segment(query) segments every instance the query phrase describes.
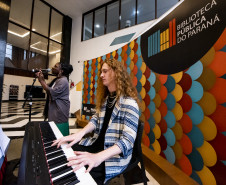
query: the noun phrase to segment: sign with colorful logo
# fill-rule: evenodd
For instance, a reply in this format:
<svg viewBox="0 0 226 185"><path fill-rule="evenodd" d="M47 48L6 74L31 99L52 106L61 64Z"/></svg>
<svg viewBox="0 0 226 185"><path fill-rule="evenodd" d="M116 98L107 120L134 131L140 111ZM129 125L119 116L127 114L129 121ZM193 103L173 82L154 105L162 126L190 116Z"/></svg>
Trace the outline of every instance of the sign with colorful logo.
<svg viewBox="0 0 226 185"><path fill-rule="evenodd" d="M217 40L223 31L226 25L226 4L225 0L203 0L199 1L193 0L186 0L183 2L164 18L153 27L141 36L141 49L143 60L151 70L161 74L171 74L179 72L186 69L198 61L213 45Z"/></svg>

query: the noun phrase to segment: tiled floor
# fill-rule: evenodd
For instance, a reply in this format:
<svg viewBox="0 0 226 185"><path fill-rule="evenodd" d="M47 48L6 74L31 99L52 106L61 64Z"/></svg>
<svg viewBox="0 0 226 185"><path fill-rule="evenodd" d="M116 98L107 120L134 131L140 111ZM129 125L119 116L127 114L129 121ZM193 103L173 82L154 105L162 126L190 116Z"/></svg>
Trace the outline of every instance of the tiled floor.
<svg viewBox="0 0 226 185"><path fill-rule="evenodd" d="M20 158L23 140L23 138L25 130L25 126L29 121L29 108L28 101L24 109L22 108L23 104L23 102L2 102L2 109L1 113L0 124L4 132L11 140L9 148L7 154L8 161L11 161L15 159L19 159ZM42 114L45 102L43 101L34 101L32 104L31 117L31 121L43 121L43 117ZM77 128L75 123L76 119L76 118L69 118L70 134L78 132L81 128ZM147 176L149 180L148 185L159 185L159 184L150 174L146 172ZM123 178L116 178L111 183L111 185L115 184L116 185L123 185L124 183L122 179ZM18 172L18 168L14 171L14 175L17 176Z"/></svg>

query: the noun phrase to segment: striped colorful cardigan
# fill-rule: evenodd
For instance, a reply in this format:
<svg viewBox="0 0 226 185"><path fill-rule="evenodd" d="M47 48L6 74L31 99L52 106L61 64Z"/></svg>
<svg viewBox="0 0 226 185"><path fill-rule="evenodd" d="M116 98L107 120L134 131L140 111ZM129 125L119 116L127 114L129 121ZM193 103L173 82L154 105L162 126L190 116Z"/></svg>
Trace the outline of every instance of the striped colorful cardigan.
<svg viewBox="0 0 226 185"><path fill-rule="evenodd" d="M105 171L106 175L105 178L105 182L121 173L128 165L132 157L132 153L134 144L136 138L138 125L139 115L139 109L138 105L135 100L129 97L120 97L115 106L113 110L105 136L104 149L107 149L115 144L121 149L122 153L114 156L110 158L105 161ZM82 145L88 146L93 144L98 137L101 129L103 125L106 107L106 101L102 107L100 113L93 115L90 121L95 127L93 137L83 138L80 143Z"/></svg>

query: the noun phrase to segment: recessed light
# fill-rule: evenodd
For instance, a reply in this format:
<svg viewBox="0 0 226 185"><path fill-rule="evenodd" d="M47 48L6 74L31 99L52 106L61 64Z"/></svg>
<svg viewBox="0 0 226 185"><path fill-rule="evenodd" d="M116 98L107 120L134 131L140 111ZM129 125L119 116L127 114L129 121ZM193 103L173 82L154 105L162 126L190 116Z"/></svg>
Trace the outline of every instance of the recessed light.
<svg viewBox="0 0 226 185"><path fill-rule="evenodd" d="M19 34L10 30L8 30L8 33L10 33L14 35L18 36L22 38L25 37L30 34L30 32L26 32L26 33L22 35L23 34Z"/></svg>

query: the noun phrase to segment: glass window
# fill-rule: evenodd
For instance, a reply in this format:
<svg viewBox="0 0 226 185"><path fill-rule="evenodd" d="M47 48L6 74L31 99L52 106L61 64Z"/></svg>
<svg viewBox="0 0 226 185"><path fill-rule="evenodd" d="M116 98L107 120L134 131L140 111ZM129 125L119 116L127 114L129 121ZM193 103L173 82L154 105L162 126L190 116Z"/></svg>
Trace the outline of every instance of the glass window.
<svg viewBox="0 0 226 185"><path fill-rule="evenodd" d="M135 18L136 10L135 5L136 7L136 1L134 0L121 0L121 22L120 29L128 27L135 25Z"/></svg>
<svg viewBox="0 0 226 185"><path fill-rule="evenodd" d="M92 29L93 17L93 13L91 13L89 14L84 16L84 21L83 36L83 40L87 40L92 38Z"/></svg>
<svg viewBox="0 0 226 185"><path fill-rule="evenodd" d="M48 36L49 22L49 16L50 8L40 1L39 0L35 0L34 12L33 19L33 23L32 30L37 32L45 36Z"/></svg>
<svg viewBox="0 0 226 185"><path fill-rule="evenodd" d="M138 24L148 21L155 19L155 0L138 0L137 18L137 24Z"/></svg>
<svg viewBox="0 0 226 185"><path fill-rule="evenodd" d="M6 51L5 56L6 57L11 60L12 60L12 45L11 45L7 43L6 47Z"/></svg>
<svg viewBox="0 0 226 185"><path fill-rule="evenodd" d="M35 57L37 55L33 52L31 52L31 58Z"/></svg>
<svg viewBox="0 0 226 185"><path fill-rule="evenodd" d="M118 30L119 18L119 1L117 1L107 6L107 33L110 33Z"/></svg>
<svg viewBox="0 0 226 185"><path fill-rule="evenodd" d="M37 54L32 56L32 53L30 54L31 58L30 58L28 66L28 70L31 70L35 68L40 68L44 69L47 68L47 51L48 41L47 39L36 34L32 33L31 38L30 52L36 53Z"/></svg>
<svg viewBox="0 0 226 185"><path fill-rule="evenodd" d="M95 16L94 31L94 37L96 37L100 36L104 34L105 22L105 8L101 8L101 9L95 11Z"/></svg>
<svg viewBox="0 0 226 185"><path fill-rule="evenodd" d="M32 0L13 0L11 1L10 14L10 20L19 24L25 27L30 28L31 15L32 5Z"/></svg>
<svg viewBox="0 0 226 185"><path fill-rule="evenodd" d="M49 68L52 68L56 63L60 62L61 54L62 47L61 44L51 41L50 40L49 53Z"/></svg>
<svg viewBox="0 0 226 185"><path fill-rule="evenodd" d="M27 52L28 51L24 50L24 57L23 57L25 61L27 58Z"/></svg>
<svg viewBox="0 0 226 185"><path fill-rule="evenodd" d="M36 68L48 68L50 62L57 63L55 62L60 62L62 47L63 49L62 38L64 15L53 8L47 4L42 0L11 0L10 16L9 17L10 20L8 28L7 44L6 48L5 59L5 67L8 67L18 69L30 70ZM31 20L32 10L32 5L34 5L33 16L33 20ZM51 21L49 20L51 11ZM25 77L27 75L24 73ZM32 28L31 25L31 21L32 23ZM92 24L91 27L92 30Z"/></svg>
<svg viewBox="0 0 226 185"><path fill-rule="evenodd" d="M178 3L178 0L157 0L157 17L159 17L163 14L173 6L177 3Z"/></svg>
<svg viewBox="0 0 226 185"><path fill-rule="evenodd" d="M7 67L18 68L27 69L27 62L29 62L25 59L24 61L24 50L28 50L29 43L30 33L29 31L11 23L9 23L8 31L7 42L10 46L11 44L11 58L9 56L6 56L5 62L5 66ZM8 49L8 54L10 53L9 48Z"/></svg>
<svg viewBox="0 0 226 185"><path fill-rule="evenodd" d="M53 9L52 11L51 22L50 37L52 39L61 43L62 41L62 28L63 16L55 11Z"/></svg>

